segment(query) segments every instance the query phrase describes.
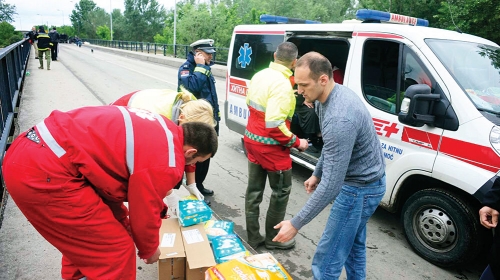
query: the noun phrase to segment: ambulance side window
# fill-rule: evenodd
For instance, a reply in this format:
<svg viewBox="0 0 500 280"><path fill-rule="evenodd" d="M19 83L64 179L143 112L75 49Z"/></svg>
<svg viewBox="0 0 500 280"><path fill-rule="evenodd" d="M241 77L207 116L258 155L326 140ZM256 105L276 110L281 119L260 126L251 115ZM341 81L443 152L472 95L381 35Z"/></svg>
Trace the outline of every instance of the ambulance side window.
<svg viewBox="0 0 500 280"><path fill-rule="evenodd" d="M367 40L364 46L362 68L362 86L364 95L367 101L373 106L381 110L394 114L398 113L406 90L410 86L416 84L428 84L433 92L436 87L436 82L415 53L410 48L399 42L379 40Z"/></svg>
<svg viewBox="0 0 500 280"><path fill-rule="evenodd" d="M362 71L362 85L363 93L367 101L373 106L381 110L394 114L396 113L396 103L395 101L397 89L398 76L398 66L400 43L391 41L377 40L367 40L363 48Z"/></svg>
<svg viewBox="0 0 500 280"><path fill-rule="evenodd" d="M264 35L242 34L237 34L235 38L232 56L233 60L231 64L231 71L230 75L236 77L250 80L256 72L269 67L269 63L274 60L273 55L279 44L284 42L284 35Z"/></svg>

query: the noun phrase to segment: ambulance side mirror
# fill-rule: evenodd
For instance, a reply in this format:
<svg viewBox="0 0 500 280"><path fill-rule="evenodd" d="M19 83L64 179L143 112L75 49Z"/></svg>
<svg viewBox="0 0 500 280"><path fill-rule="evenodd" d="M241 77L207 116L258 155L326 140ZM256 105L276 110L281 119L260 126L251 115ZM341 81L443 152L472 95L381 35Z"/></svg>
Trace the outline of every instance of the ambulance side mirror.
<svg viewBox="0 0 500 280"><path fill-rule="evenodd" d="M431 94L431 88L425 84L417 84L409 87L405 93L404 98L401 104L401 108L399 113L398 118L401 123L416 127L422 127L424 124L433 125L436 117L432 114L434 103L440 100L440 94Z"/></svg>

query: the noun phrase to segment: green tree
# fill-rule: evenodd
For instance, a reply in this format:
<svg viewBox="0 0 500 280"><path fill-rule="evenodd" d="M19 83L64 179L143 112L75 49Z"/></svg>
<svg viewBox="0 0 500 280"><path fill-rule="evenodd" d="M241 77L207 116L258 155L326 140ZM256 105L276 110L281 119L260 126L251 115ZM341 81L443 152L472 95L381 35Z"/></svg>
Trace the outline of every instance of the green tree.
<svg viewBox="0 0 500 280"><path fill-rule="evenodd" d="M125 18L122 13L120 9L114 9L112 13L113 29L113 40L125 40L126 38L126 25Z"/></svg>
<svg viewBox="0 0 500 280"><path fill-rule="evenodd" d="M87 37L85 26L88 26L90 15L90 13L96 9L96 4L91 0L80 0L79 3L75 4L75 8L72 12L70 16L71 21L73 26L77 32L78 37Z"/></svg>
<svg viewBox="0 0 500 280"><path fill-rule="evenodd" d="M442 1L441 6L435 15L439 27L454 30L459 29L460 31L476 35L493 41L498 44L500 44L500 33L497 31L500 26L500 7L497 2L490 0L477 0L473 1L463 0L456 0L452 2Z"/></svg>
<svg viewBox="0 0 500 280"><path fill-rule="evenodd" d="M65 34L69 36L70 37L75 36L76 33L74 28L72 26L64 25L65 26L57 27L58 34Z"/></svg>
<svg viewBox="0 0 500 280"><path fill-rule="evenodd" d="M22 35L20 32L16 32L14 26L5 21L1 22L0 23L0 48L2 48L12 44L21 40L22 40Z"/></svg>
<svg viewBox="0 0 500 280"><path fill-rule="evenodd" d="M18 13L16 13L16 7L17 6L5 3L4 4L4 0L0 0L0 21L3 22L3 21L8 22L12 22L14 21L13 16Z"/></svg>
<svg viewBox="0 0 500 280"><path fill-rule="evenodd" d="M106 40L110 40L111 38L111 33L109 27L105 25L102 25L97 27L96 34L98 35L99 39Z"/></svg>
<svg viewBox="0 0 500 280"><path fill-rule="evenodd" d="M126 30L126 37L130 40L152 42L155 35L161 32L165 24L166 14L164 7L157 2L157 0L125 0L125 9L124 13Z"/></svg>

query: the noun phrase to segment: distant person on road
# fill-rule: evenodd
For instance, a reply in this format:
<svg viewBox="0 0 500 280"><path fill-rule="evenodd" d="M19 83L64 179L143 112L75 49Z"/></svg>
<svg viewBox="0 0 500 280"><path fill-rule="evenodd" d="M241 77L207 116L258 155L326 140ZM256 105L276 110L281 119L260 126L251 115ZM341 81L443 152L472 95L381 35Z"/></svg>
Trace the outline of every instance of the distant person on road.
<svg viewBox="0 0 500 280"><path fill-rule="evenodd" d="M178 75L178 92L182 85L197 98L207 100L213 107L214 118L217 122L215 129L219 134L219 128L220 114L214 76L212 75L211 68L215 63L212 61L213 55L216 51L214 47L214 40L210 39L202 39L191 44L192 49L188 54L186 62L179 68ZM196 164L195 180L198 190L205 196L213 196L215 191L205 188L203 183L208 173L210 160Z"/></svg>
<svg viewBox="0 0 500 280"><path fill-rule="evenodd" d="M51 48L52 61L57 61L58 51L58 44L60 36L56 29L56 27L53 27L51 31L49 32L49 36L53 45Z"/></svg>
<svg viewBox="0 0 500 280"><path fill-rule="evenodd" d="M40 65L39 69L44 69L43 60L44 53L47 61L47 70L50 70L51 54L51 49L53 45L49 36L45 31L44 26L39 26L38 35L37 34L38 48L38 54Z"/></svg>
<svg viewBox="0 0 500 280"><path fill-rule="evenodd" d="M246 227L249 245L255 248L261 245L265 245L267 249L290 249L294 247L296 240L290 240L285 243L274 242L273 239L279 231L272 228L284 219L292 185L292 162L290 156L290 148L297 148L302 151L308 149L308 143L306 139L300 139L290 131L291 120L295 109L295 98L292 86L289 80L297 60L298 50L295 44L288 41L280 44L274 54L274 62L270 63L268 68L260 71L254 75L250 82L246 99L246 103L250 111L250 116L245 130L244 143L247 152L248 162L248 183L245 198L245 205ZM260 213L260 204L263 198L267 177L272 193L266 215L265 228L266 235L264 238L260 233L259 217Z"/></svg>
<svg viewBox="0 0 500 280"><path fill-rule="evenodd" d="M38 55L37 38L38 34L35 26L33 26L31 31L28 32L29 42L34 48L35 52L35 59L38 59Z"/></svg>
<svg viewBox="0 0 500 280"><path fill-rule="evenodd" d="M167 89L149 89L137 91L124 96L109 105L125 106L147 110L151 112L159 114L173 121L178 125L189 122L202 122L214 126L216 125L213 115L213 110L211 105L206 100L200 99L197 100L192 94L181 86L181 92ZM185 169L186 175L186 189L194 196L203 201L204 197L198 189L195 180L195 165L187 165ZM173 190L166 198L167 203L172 213L176 212L177 204L179 198ZM181 179L175 188L179 188L182 183Z"/></svg>
<svg viewBox="0 0 500 280"><path fill-rule="evenodd" d="M312 193L305 206L291 220L283 221L274 227L281 230L273 241L280 242L287 242L297 235L299 230L308 223L333 201L333 205L323 234L318 244L312 263L313 279L338 279L344 266L349 279L366 279L366 224L376 209L386 191L385 166L382 150L370 114L358 96L350 89L333 81L331 63L321 53L309 52L298 60L295 70L295 81L298 86L298 92L309 102L319 101L321 112L319 116L324 143L323 150L312 176L304 183L307 193Z"/></svg>
<svg viewBox="0 0 500 280"><path fill-rule="evenodd" d="M120 106L93 106L80 108L66 112L54 111L44 120L27 131L20 134L7 151L3 163L3 171L6 187L15 203L38 232L62 253L62 279L136 279L136 247L139 256L147 265L156 262L160 255L158 234L162 216L166 212L163 199L182 177L185 165L203 161L214 155L218 148L216 132L212 126L197 121L178 125L164 117L145 110ZM128 209L123 203L128 201Z"/></svg>
<svg viewBox="0 0 500 280"><path fill-rule="evenodd" d="M489 229L497 229L500 207L500 179L498 176L495 180L491 189L485 196L483 200L484 207L479 210L480 221L483 226ZM500 232L496 231L495 230L494 234L492 247L490 253L488 260L488 265L481 277L480 280L496 280L500 279Z"/></svg>

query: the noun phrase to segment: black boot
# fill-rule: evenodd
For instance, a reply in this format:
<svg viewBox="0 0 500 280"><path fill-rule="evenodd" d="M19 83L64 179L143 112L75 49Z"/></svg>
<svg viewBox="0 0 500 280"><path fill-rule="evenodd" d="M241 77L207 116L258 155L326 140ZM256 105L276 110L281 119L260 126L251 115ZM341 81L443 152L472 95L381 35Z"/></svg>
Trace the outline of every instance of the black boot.
<svg viewBox="0 0 500 280"><path fill-rule="evenodd" d="M293 248L295 244L295 240L293 239L285 243L271 241L279 233L279 229L274 229L275 226L284 220L292 184L292 168L286 171L268 172L269 181L272 191L269 208L267 212L266 221L266 232L265 245L268 250L279 249L286 250Z"/></svg>
<svg viewBox="0 0 500 280"><path fill-rule="evenodd" d="M260 165L249 162L248 163L248 184L245 197L245 210L247 234L248 238L248 243L251 247L256 248L264 243L264 237L260 233L260 227L259 220L260 210L259 206L262 201L266 183L267 173Z"/></svg>

